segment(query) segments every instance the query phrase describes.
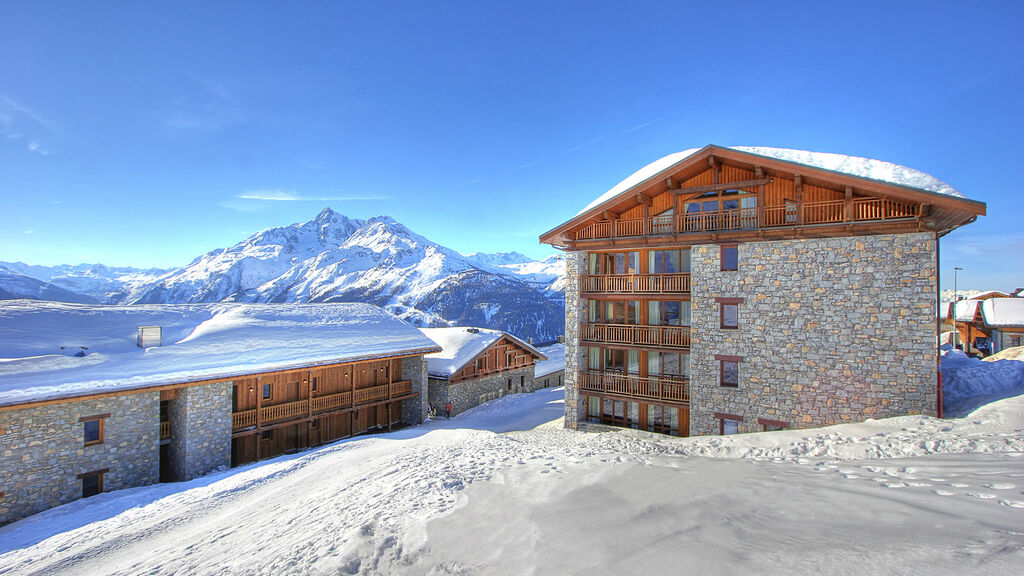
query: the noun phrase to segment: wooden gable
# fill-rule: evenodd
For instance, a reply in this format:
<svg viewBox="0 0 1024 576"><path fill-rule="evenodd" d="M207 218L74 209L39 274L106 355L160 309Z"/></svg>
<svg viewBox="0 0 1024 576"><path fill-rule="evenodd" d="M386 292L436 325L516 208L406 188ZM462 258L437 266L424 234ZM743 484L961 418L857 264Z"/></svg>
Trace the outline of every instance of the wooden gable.
<svg viewBox="0 0 1024 576"><path fill-rule="evenodd" d="M619 240L657 235L687 234L689 243L716 242L722 236L763 236L770 231L774 237L792 233L801 227L800 234L831 235L922 230L943 234L985 213L985 204L963 198L859 177L728 148L708 146L541 236L541 242L571 248L579 242L610 239ZM714 207L716 200L720 202L709 216L700 213ZM742 206L728 200L745 198Z"/></svg>
<svg viewBox="0 0 1024 576"><path fill-rule="evenodd" d="M538 353L508 335L503 335L455 372L449 379L450 384L458 381L525 367L532 365L542 358Z"/></svg>

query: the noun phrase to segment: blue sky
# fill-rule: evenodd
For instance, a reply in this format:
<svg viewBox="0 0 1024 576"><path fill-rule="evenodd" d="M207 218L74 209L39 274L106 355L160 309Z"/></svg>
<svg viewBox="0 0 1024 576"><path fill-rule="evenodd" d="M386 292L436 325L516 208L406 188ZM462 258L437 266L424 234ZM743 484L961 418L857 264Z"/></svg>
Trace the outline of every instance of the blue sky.
<svg viewBox="0 0 1024 576"><path fill-rule="evenodd" d="M463 252L513 250L542 258L553 250L537 243L537 236L565 220L631 172L665 154L706 144L775 146L868 156L924 170L988 205L989 216L942 239L942 286L952 285L952 267L961 265L960 287L1012 289L1024 285L1024 237L1021 202L1024 55L1024 2L830 3L688 2L579 3L547 2L292 3L10 2L0 6L0 251L0 259L42 264L101 262L112 265L179 267L205 251L230 245L263 228L308 220L326 205L351 217L392 216L428 238Z"/></svg>

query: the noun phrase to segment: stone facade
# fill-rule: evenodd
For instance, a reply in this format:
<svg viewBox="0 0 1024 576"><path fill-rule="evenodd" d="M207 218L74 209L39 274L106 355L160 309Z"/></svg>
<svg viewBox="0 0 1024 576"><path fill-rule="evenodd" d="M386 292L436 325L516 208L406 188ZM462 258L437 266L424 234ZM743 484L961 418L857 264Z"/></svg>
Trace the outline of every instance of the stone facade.
<svg viewBox="0 0 1024 576"><path fill-rule="evenodd" d="M719 245L701 245L692 247L691 435L719 434L719 413L741 416L739 432L762 431L758 418L789 423L793 429L908 414L935 414L937 389L935 332L936 264L936 239L933 233L906 234L740 243L738 271L721 271ZM721 387L717 355L740 356L738 388ZM738 329L722 329L719 298L740 298Z"/></svg>
<svg viewBox="0 0 1024 576"><path fill-rule="evenodd" d="M402 421L411 425L422 423L428 411L428 395L427 362L423 356L404 357L401 361L401 370L402 378L412 382L412 392L419 395L415 398L402 401Z"/></svg>
<svg viewBox="0 0 1024 576"><path fill-rule="evenodd" d="M159 392L149 391L85 400L70 400L66 402L0 412L0 493L0 525L82 497L82 483L79 474L108 469L102 476L103 491L107 491L156 483L159 479ZM108 414L103 423L103 442L88 446L84 446L84 426L80 418Z"/></svg>
<svg viewBox="0 0 1024 576"><path fill-rule="evenodd" d="M565 428L576 429L579 423L586 420L583 404L579 402L577 383L581 367L585 361L579 347L579 325L586 317L586 300L580 296L580 277L586 272L586 252L565 252L565 258L567 270L565 292L565 364L564 380L565 390Z"/></svg>
<svg viewBox="0 0 1024 576"><path fill-rule="evenodd" d="M534 375L535 365L527 366L499 372L475 378L463 380L450 384L447 379L429 378L429 402L436 409L438 415L444 415L446 403L451 402L453 416L485 402L509 394L535 391L538 387Z"/></svg>
<svg viewBox="0 0 1024 576"><path fill-rule="evenodd" d="M180 481L193 479L221 467L231 467L232 403L232 382L219 382L211 384L183 388L178 391L178 398L168 402L168 410L171 426L171 439L169 451L174 478Z"/></svg>

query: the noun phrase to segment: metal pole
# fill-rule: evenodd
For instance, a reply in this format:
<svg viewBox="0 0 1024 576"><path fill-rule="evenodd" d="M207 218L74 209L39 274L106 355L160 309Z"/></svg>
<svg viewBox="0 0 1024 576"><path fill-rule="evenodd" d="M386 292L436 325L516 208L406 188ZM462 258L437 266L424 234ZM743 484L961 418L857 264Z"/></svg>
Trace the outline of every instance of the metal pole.
<svg viewBox="0 0 1024 576"><path fill-rule="evenodd" d="M953 348L957 350L959 342L959 330L956 318L957 314L956 313L958 299L957 280L957 272L963 269L960 267L954 267L954 300L952 305L953 309L952 311L954 323L954 343Z"/></svg>

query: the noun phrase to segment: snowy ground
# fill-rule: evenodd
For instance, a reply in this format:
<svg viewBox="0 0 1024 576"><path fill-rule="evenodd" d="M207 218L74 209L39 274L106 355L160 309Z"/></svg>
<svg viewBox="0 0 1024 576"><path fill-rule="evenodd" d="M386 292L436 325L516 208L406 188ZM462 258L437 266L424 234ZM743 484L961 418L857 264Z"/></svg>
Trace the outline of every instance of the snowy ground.
<svg viewBox="0 0 1024 576"><path fill-rule="evenodd" d="M0 529L0 574L250 574L254 573L409 574L759 573L836 574L1018 574L1024 558L1024 396L1002 399L957 420L905 417L812 430L682 439L625 430L584 433L561 430L562 389L545 389L535 393L505 397L456 417L393 433L344 441L308 452L222 472L195 481L112 492L74 502Z"/></svg>

